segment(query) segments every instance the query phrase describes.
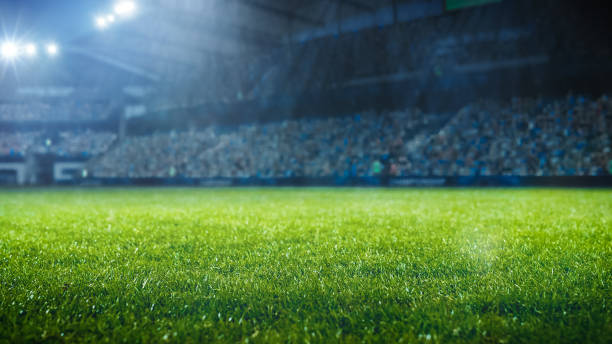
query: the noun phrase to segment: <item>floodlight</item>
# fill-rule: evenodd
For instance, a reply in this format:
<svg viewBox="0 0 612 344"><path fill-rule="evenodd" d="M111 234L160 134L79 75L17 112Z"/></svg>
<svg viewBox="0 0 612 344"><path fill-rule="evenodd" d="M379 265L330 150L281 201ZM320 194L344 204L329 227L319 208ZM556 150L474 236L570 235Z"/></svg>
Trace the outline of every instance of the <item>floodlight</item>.
<svg viewBox="0 0 612 344"><path fill-rule="evenodd" d="M100 29L105 29L108 25L107 19L105 17L99 16L100 17L96 17L95 20L96 26Z"/></svg>
<svg viewBox="0 0 612 344"><path fill-rule="evenodd" d="M14 42L8 41L3 43L2 43L0 51L2 58L6 59L7 60L12 60L18 57L19 51L18 46Z"/></svg>
<svg viewBox="0 0 612 344"><path fill-rule="evenodd" d="M112 15L107 15L106 17L106 21L109 23L113 23L115 20L115 16L111 14Z"/></svg>
<svg viewBox="0 0 612 344"><path fill-rule="evenodd" d="M37 47L36 45L32 43L29 43L25 45L24 50L27 56L32 57L36 56L37 54Z"/></svg>
<svg viewBox="0 0 612 344"><path fill-rule="evenodd" d="M58 44L53 43L49 43L46 47L47 54L50 56L54 56L58 54L59 49L57 45Z"/></svg>
<svg viewBox="0 0 612 344"><path fill-rule="evenodd" d="M117 3L116 3L114 7L114 11L117 15L122 16L129 16L133 14L135 12L136 8L136 4L132 1L121 1Z"/></svg>

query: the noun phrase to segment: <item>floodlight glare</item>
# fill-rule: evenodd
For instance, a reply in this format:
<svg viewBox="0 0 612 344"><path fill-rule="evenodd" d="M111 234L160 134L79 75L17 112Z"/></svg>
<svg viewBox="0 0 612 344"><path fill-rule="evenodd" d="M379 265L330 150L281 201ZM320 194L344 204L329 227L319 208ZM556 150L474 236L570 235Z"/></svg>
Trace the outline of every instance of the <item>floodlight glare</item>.
<svg viewBox="0 0 612 344"><path fill-rule="evenodd" d="M117 3L116 3L114 7L114 11L117 15L122 16L129 16L133 14L135 12L136 8L136 4L132 1L121 1Z"/></svg>
<svg viewBox="0 0 612 344"><path fill-rule="evenodd" d="M101 17L96 17L95 21L96 25L99 29L103 29L107 27L108 23L106 18L99 16Z"/></svg>
<svg viewBox="0 0 612 344"><path fill-rule="evenodd" d="M36 45L32 43L29 43L25 45L24 49L27 56L32 57L36 56L37 54L37 49Z"/></svg>
<svg viewBox="0 0 612 344"><path fill-rule="evenodd" d="M115 16L113 15L107 15L106 17L106 21L109 23L113 23L115 20Z"/></svg>
<svg viewBox="0 0 612 344"><path fill-rule="evenodd" d="M58 46L54 43L49 43L46 47L47 52L49 56L53 56L57 55L57 54L59 50Z"/></svg>
<svg viewBox="0 0 612 344"><path fill-rule="evenodd" d="M2 43L0 51L2 58L6 59L7 60L12 60L16 58L18 56L19 52L18 46L13 42L8 41L10 42L6 42Z"/></svg>

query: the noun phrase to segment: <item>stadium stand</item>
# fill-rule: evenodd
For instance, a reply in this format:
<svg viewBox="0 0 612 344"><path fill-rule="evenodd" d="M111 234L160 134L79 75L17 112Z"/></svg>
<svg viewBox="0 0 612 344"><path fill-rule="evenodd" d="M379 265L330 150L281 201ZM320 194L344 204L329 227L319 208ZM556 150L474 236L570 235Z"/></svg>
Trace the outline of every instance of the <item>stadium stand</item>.
<svg viewBox="0 0 612 344"><path fill-rule="evenodd" d="M89 130L84 131L67 131L59 133L59 140L57 144L47 147L47 151L61 157L72 157L76 156L89 157L95 156L106 152L118 137L115 133L107 132L96 132Z"/></svg>
<svg viewBox="0 0 612 344"><path fill-rule="evenodd" d="M103 121L109 118L112 106L109 104L62 100L54 102L35 102L29 101L18 103L0 103L0 121L11 122L46 122L61 121L65 122L84 121Z"/></svg>
<svg viewBox="0 0 612 344"><path fill-rule="evenodd" d="M41 154L51 154L61 158L70 157L77 157L88 158L106 152L116 139L117 134L109 132L98 132L90 130L78 131L63 131L56 135L49 135L42 131L28 131L12 133L0 133L0 157L25 157L28 153Z"/></svg>
<svg viewBox="0 0 612 344"><path fill-rule="evenodd" d="M612 125L612 103L606 95L592 101L582 96L568 95L565 99L516 98L506 104L486 99L466 106L455 114L425 114L417 109L379 114L372 112L336 118L302 119L250 124L232 127L213 126L187 131L160 132L142 136L130 136L119 142L115 132L84 130L63 131L53 136L41 131L5 132L0 137L0 157L25 157L28 152L54 155L59 158L92 159L87 167L96 178L168 178L176 177L195 178L234 177L241 178L324 177L328 176L355 177L388 175L393 176L472 176L476 175L561 176L607 175L612 159L610 129Z"/></svg>
<svg viewBox="0 0 612 344"><path fill-rule="evenodd" d="M40 139L42 132L27 132L0 132L0 157L23 157L29 149L35 145Z"/></svg>
<svg viewBox="0 0 612 344"><path fill-rule="evenodd" d="M381 116L371 113L340 118L289 120L274 123L245 125L235 128L210 127L203 130L164 133L128 138L89 164L89 168L95 177L163 178L179 176L193 178L228 177L276 177L369 176L385 174L396 176L506 175L527 176L605 175L611 159L609 128L612 128L612 103L606 95L591 101L582 96L569 95L566 99L554 100L515 98L508 105L490 101L482 101L464 107L447 121L448 116L425 114L417 110L388 113Z"/></svg>

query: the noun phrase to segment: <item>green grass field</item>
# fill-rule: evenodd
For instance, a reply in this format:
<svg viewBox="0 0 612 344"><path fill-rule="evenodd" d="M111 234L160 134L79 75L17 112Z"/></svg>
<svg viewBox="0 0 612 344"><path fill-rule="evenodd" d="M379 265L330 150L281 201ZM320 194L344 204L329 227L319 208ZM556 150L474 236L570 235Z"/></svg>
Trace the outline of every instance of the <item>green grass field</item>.
<svg viewBox="0 0 612 344"><path fill-rule="evenodd" d="M0 342L234 342L428 342L476 342L499 343L542 342L612 342L612 190L512 189L137 189L110 189L102 190L0 190Z"/></svg>

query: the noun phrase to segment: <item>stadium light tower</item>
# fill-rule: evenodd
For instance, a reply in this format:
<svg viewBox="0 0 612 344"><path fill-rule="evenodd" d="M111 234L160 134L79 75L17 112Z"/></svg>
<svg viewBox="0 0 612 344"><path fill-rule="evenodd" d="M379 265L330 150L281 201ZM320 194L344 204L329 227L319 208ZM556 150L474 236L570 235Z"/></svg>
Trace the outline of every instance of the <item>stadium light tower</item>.
<svg viewBox="0 0 612 344"><path fill-rule="evenodd" d="M0 50L0 53L3 59L11 61L17 58L19 54L19 49L16 43L9 41L2 43Z"/></svg>
<svg viewBox="0 0 612 344"><path fill-rule="evenodd" d="M130 1L124 0L125 1L120 1L115 4L114 8L114 12L118 15L124 17L128 17L132 15L133 15L136 10L136 5L134 1Z"/></svg>
<svg viewBox="0 0 612 344"><path fill-rule="evenodd" d="M54 43L49 43L48 45L47 43L46 50L48 55L53 57L54 56L58 54L59 50L58 46Z"/></svg>

